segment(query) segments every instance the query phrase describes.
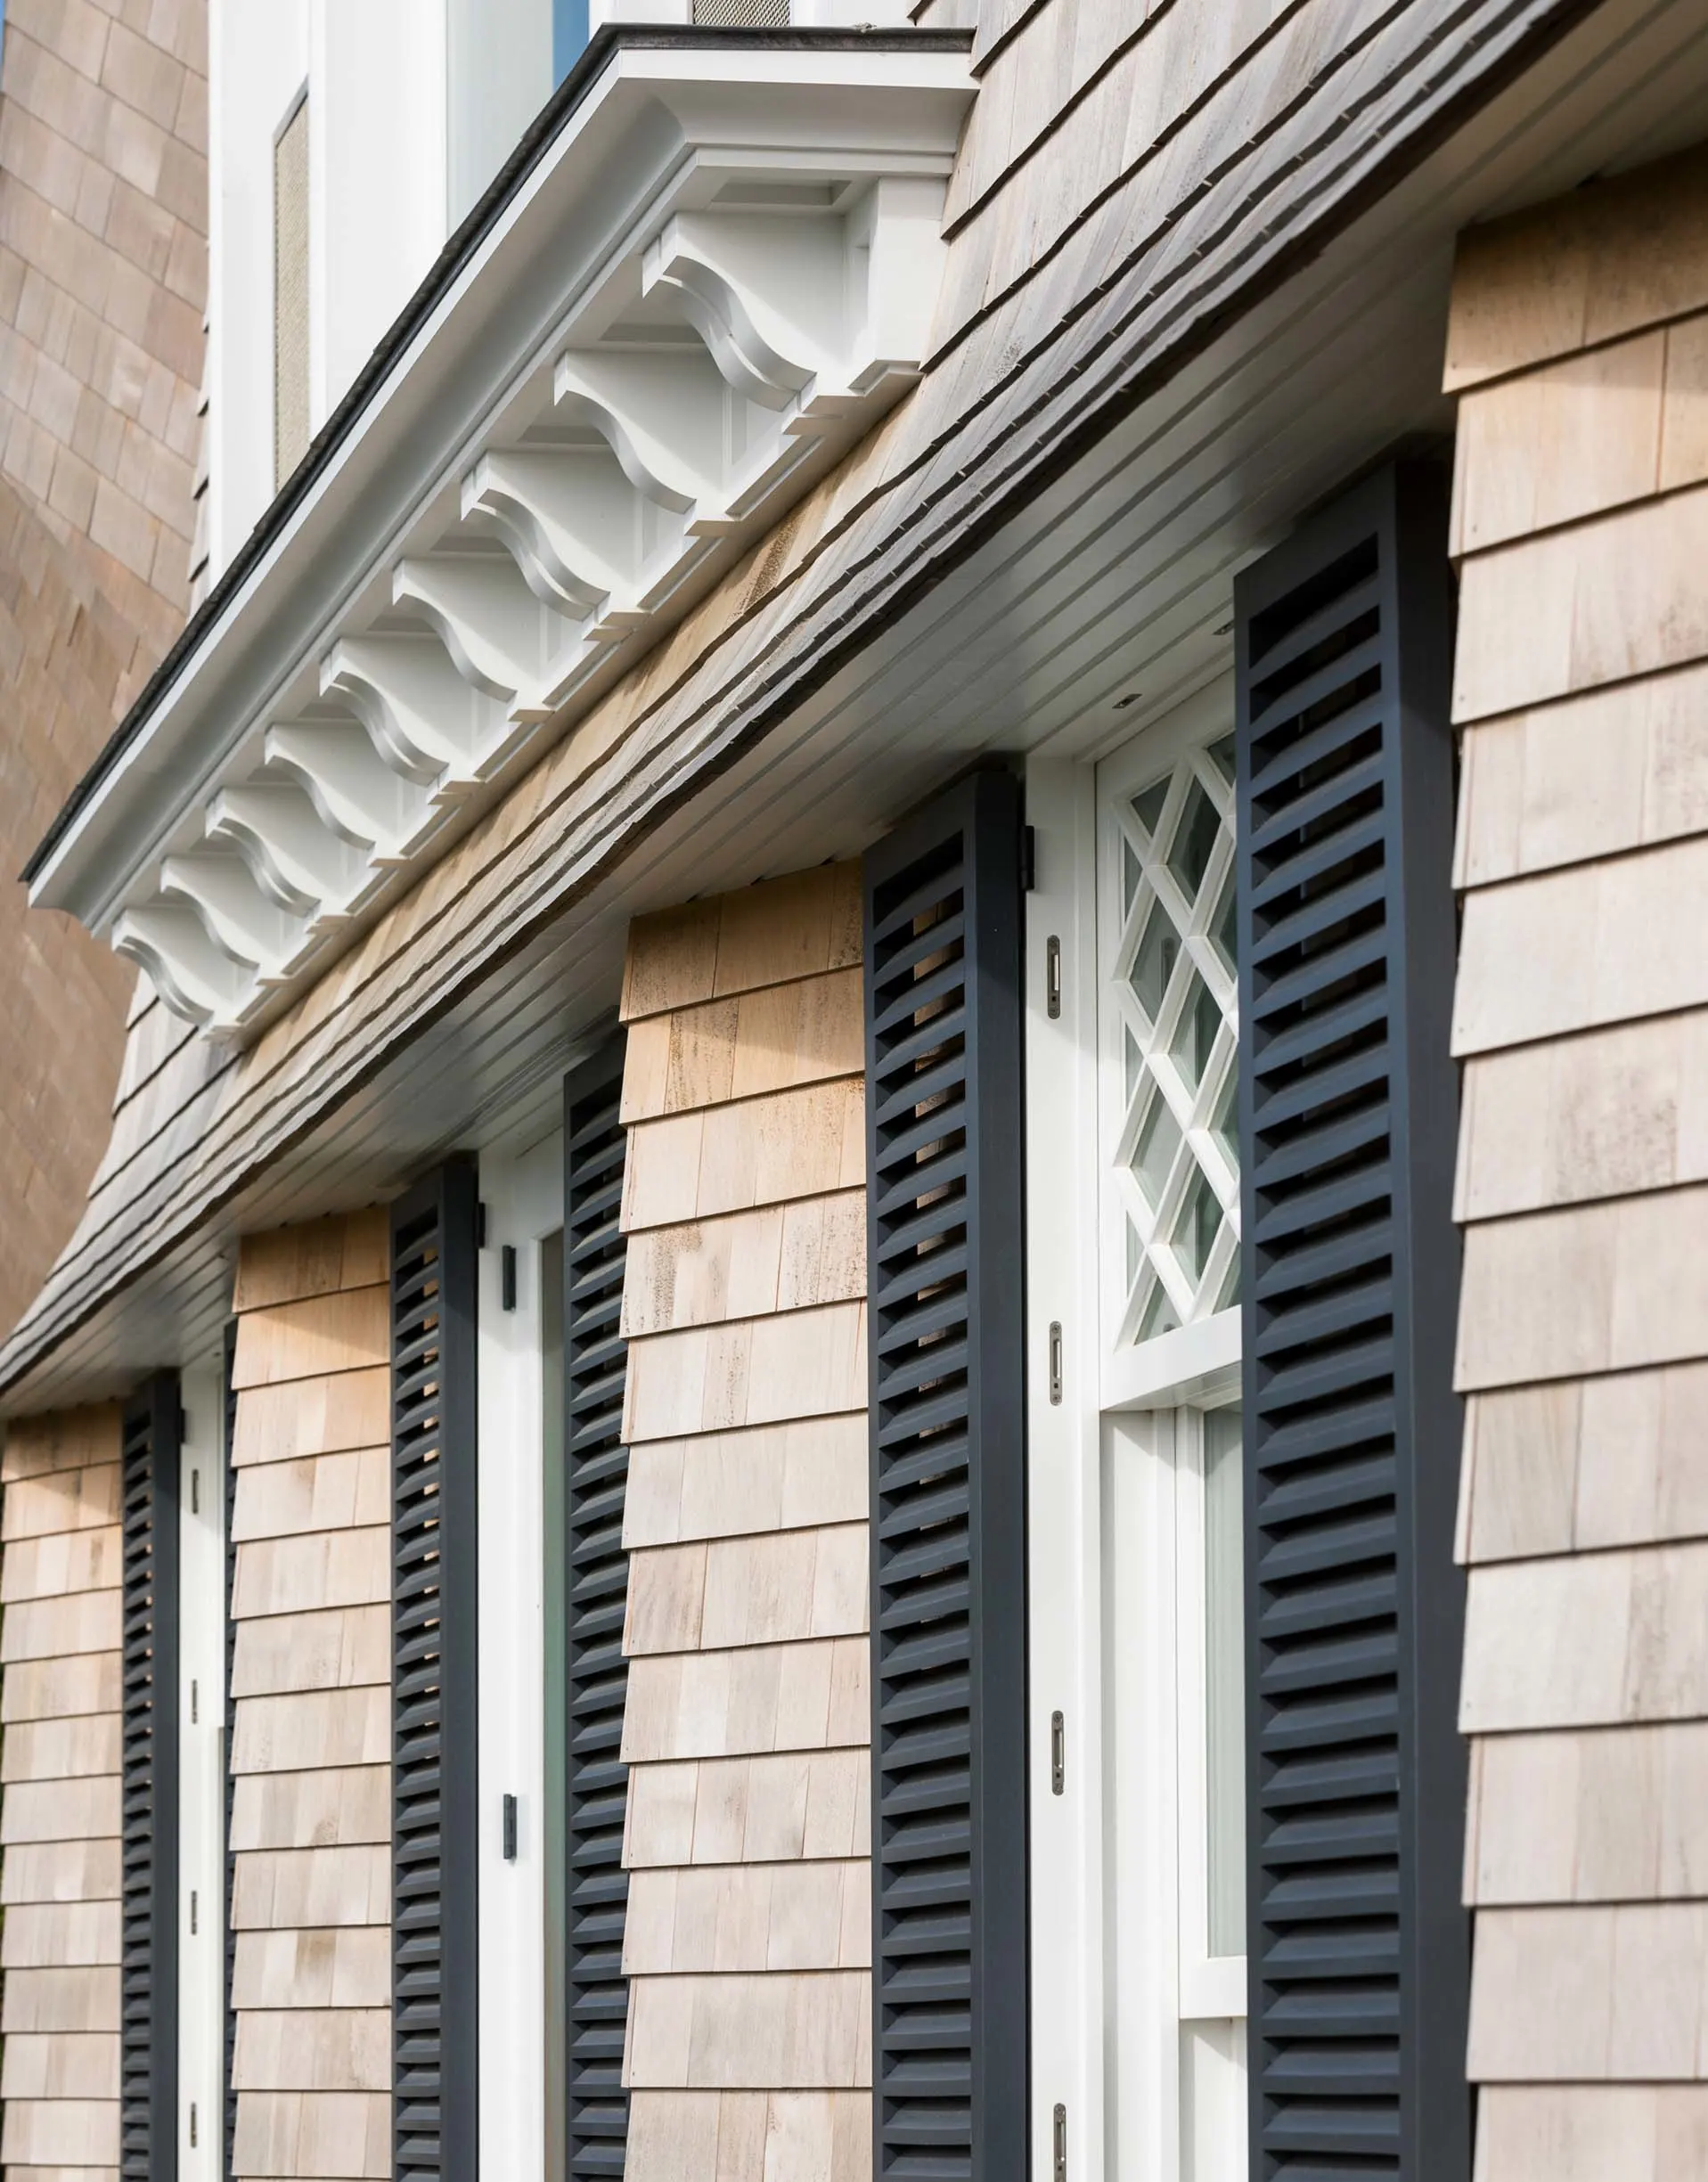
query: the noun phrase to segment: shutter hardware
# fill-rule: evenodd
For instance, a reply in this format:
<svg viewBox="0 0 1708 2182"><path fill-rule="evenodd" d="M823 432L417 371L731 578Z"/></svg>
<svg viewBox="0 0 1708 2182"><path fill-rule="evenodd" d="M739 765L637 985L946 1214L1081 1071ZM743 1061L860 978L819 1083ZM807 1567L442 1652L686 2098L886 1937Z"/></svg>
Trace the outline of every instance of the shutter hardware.
<svg viewBox="0 0 1708 2182"><path fill-rule="evenodd" d="M197 2104L192 2101L190 2106L189 2129L189 2142L192 2149L198 2148L198 2113Z"/></svg>
<svg viewBox="0 0 1708 2182"><path fill-rule="evenodd" d="M1066 2150L1066 2110L1064 2103L1056 2103L1053 2113L1053 2171L1054 2182L1066 2182L1067 2167Z"/></svg>
<svg viewBox="0 0 1708 2182"><path fill-rule="evenodd" d="M1052 1712L1050 1726L1051 1770L1051 1793L1059 1797L1065 1791L1065 1716L1061 1710Z"/></svg>
<svg viewBox="0 0 1708 2182"><path fill-rule="evenodd" d="M192 1489L191 1492L192 1510L192 1515L200 1515L200 1469L192 1469L191 1483Z"/></svg>
<svg viewBox="0 0 1708 2182"><path fill-rule="evenodd" d="M1059 1406L1063 1399L1063 1354L1062 1328L1060 1321L1051 1321L1049 1329L1048 1350L1049 1402L1053 1406Z"/></svg>
<svg viewBox="0 0 1708 2182"><path fill-rule="evenodd" d="M517 1302L517 1254L514 1246L505 1245L501 1249L501 1307L506 1312L514 1312Z"/></svg>
<svg viewBox="0 0 1708 2182"><path fill-rule="evenodd" d="M1046 948L1046 1009L1049 1020L1059 1020L1062 1010L1062 977L1061 949L1059 938L1052 934L1048 939Z"/></svg>
<svg viewBox="0 0 1708 2182"><path fill-rule="evenodd" d="M514 1862L518 1856L518 1797L512 1794L505 1794L503 1798L502 1818L503 1855L505 1861Z"/></svg>

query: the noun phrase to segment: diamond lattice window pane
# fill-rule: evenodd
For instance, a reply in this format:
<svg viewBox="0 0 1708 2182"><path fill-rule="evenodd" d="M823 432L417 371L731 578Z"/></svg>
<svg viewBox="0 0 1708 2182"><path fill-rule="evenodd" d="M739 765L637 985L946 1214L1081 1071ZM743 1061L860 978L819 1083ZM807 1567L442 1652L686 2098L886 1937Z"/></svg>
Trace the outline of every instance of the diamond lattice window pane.
<svg viewBox="0 0 1708 2182"><path fill-rule="evenodd" d="M1178 1328L1181 1322L1161 1281L1156 1280L1139 1325L1137 1339L1142 1342Z"/></svg>
<svg viewBox="0 0 1708 2182"><path fill-rule="evenodd" d="M1189 1091L1196 1093L1208 1068L1214 1042L1223 1020L1221 1008L1201 977L1194 972L1188 997L1179 1017L1173 1045L1173 1056Z"/></svg>
<svg viewBox="0 0 1708 2182"><path fill-rule="evenodd" d="M1174 1223L1173 1240L1178 1261L1196 1287L1202 1281L1222 1218L1221 1204L1200 1167L1194 1171Z"/></svg>
<svg viewBox="0 0 1708 2182"><path fill-rule="evenodd" d="M1159 1092L1154 1097L1135 1151L1132 1168L1153 1214L1159 1207L1182 1140L1181 1130L1165 1099Z"/></svg>
<svg viewBox="0 0 1708 2182"><path fill-rule="evenodd" d="M1163 1001L1180 952L1180 936L1162 904L1157 902L1149 919L1133 962L1129 982L1149 1025L1155 1023L1161 1011Z"/></svg>
<svg viewBox="0 0 1708 2182"><path fill-rule="evenodd" d="M1195 901L1223 827L1221 817L1201 781L1192 777L1185 806L1168 858L1169 866L1189 902Z"/></svg>
<svg viewBox="0 0 1708 2182"><path fill-rule="evenodd" d="M1233 876L1230 871L1225 882L1220 907L1212 926L1212 936L1230 974L1233 973L1237 954L1237 893Z"/></svg>
<svg viewBox="0 0 1708 2182"><path fill-rule="evenodd" d="M1154 838L1166 801L1173 777L1166 776L1132 799L1132 809L1146 834Z"/></svg>
<svg viewBox="0 0 1708 2182"><path fill-rule="evenodd" d="M1231 799L1215 782L1232 783L1231 738L1185 756L1162 778L1121 796L1113 811L1119 860L1122 926L1111 1002L1121 1020L1110 1062L1119 1071L1119 1154L1125 1302L1122 1338L1143 1342L1228 1305L1238 1286L1236 1058L1230 1049L1234 1020L1235 898L1230 851Z"/></svg>
<svg viewBox="0 0 1708 2182"><path fill-rule="evenodd" d="M1230 1168L1237 1170L1238 1158L1237 1140L1237 1071L1230 1067L1212 1114L1208 1131Z"/></svg>

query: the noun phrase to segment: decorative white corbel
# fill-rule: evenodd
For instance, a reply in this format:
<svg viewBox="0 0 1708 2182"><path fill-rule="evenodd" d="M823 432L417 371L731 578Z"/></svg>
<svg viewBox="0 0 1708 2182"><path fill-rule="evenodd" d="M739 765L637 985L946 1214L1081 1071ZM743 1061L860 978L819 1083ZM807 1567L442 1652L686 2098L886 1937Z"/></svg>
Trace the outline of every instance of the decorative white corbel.
<svg viewBox="0 0 1708 2182"><path fill-rule="evenodd" d="M540 598L589 629L629 611L639 556L633 490L606 448L601 450L507 450L486 454L466 478L461 494L463 516L485 519L511 549L530 588Z"/></svg>
<svg viewBox="0 0 1708 2182"><path fill-rule="evenodd" d="M235 1020L255 988L255 967L240 964L216 944L196 910L186 903L155 901L122 911L112 929L113 950L145 970L166 1002L176 1012L206 1029Z"/></svg>
<svg viewBox="0 0 1708 2182"><path fill-rule="evenodd" d="M480 778L482 756L503 722L492 699L466 682L435 637L387 633L347 637L335 644L321 664L321 691L346 701L366 728L383 762L397 772L428 789L435 801L456 801Z"/></svg>
<svg viewBox="0 0 1708 2182"><path fill-rule="evenodd" d="M781 220L735 213L695 212L674 215L643 255L642 292L669 292L701 337L723 376L739 394L773 411L789 408L837 355L845 333L843 222L822 215Z"/></svg>
<svg viewBox="0 0 1708 2182"><path fill-rule="evenodd" d="M380 865L395 865L405 861L416 838L429 836L437 823L424 823L428 808L424 792L382 763L365 728L354 719L306 719L274 722L266 729L262 748L266 768L297 782L305 790L322 821L333 834Z"/></svg>
<svg viewBox="0 0 1708 2182"><path fill-rule="evenodd" d="M463 680L511 712L546 680L553 656L572 640L572 627L562 614L543 605L526 584L512 556L489 546L483 553L443 550L401 561L393 573L394 603L415 610L435 631Z"/></svg>
<svg viewBox="0 0 1708 2182"><path fill-rule="evenodd" d="M165 902L185 902L198 912L216 946L237 966L265 977L281 975L310 947L305 920L266 899L244 861L233 851L212 848L166 857L160 870L160 895Z"/></svg>
<svg viewBox="0 0 1708 2182"><path fill-rule="evenodd" d="M551 344L507 366L500 402L468 412L476 437L450 468L412 482L409 514L352 592L266 686L293 691L285 717L264 709L233 720L223 759L158 839L198 846L135 862L105 917L115 947L147 968L169 1007L218 1032L249 1031L428 859L470 805L525 758L635 637L649 642L737 546L756 540L920 372L946 254L939 230L954 140L949 117L928 150L873 104L874 143L818 163L791 141L748 154L722 142L661 182L650 209L626 214L628 243L563 292ZM718 200L695 204L709 172Z"/></svg>
<svg viewBox="0 0 1708 2182"><path fill-rule="evenodd" d="M304 789L278 782L251 781L219 790L208 810L207 827L208 840L230 845L241 855L264 894L284 909L316 923L348 915L377 885L380 875L365 852L328 825Z"/></svg>
<svg viewBox="0 0 1708 2182"><path fill-rule="evenodd" d="M696 529L727 519L723 513L723 487L730 464L729 393L724 380L703 351L691 348L677 354L605 353L592 348L566 352L554 370L554 412L565 422L587 424L606 438L631 486L658 506L694 518Z"/></svg>
<svg viewBox="0 0 1708 2182"><path fill-rule="evenodd" d="M930 352L933 325L948 249L941 233L946 184L935 177L889 176L878 179L855 204L847 219L852 318L842 372L848 390L861 398L897 392L918 380L922 361Z"/></svg>

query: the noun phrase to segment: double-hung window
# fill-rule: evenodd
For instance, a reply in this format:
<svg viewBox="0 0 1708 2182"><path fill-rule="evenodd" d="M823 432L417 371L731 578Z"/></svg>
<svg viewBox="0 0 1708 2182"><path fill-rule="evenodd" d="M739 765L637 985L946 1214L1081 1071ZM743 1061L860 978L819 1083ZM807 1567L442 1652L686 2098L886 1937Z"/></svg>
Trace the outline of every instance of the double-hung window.
<svg viewBox="0 0 1708 2182"><path fill-rule="evenodd" d="M1050 1777L1034 1769L1034 2154L1124 2182L1234 2182L1246 2173L1245 1665L1232 689L1225 680L1089 764L1034 764L1027 777L1037 870L1028 933L1029 1311L1058 1362L1031 1397L1031 1616L1034 1751L1051 1738Z"/></svg>

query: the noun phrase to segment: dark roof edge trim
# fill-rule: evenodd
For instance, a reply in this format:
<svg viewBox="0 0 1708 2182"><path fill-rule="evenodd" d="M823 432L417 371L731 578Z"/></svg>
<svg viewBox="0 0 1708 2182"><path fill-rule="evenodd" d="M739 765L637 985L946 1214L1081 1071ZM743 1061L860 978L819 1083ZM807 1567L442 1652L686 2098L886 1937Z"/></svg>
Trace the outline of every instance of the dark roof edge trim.
<svg viewBox="0 0 1708 2182"><path fill-rule="evenodd" d="M601 27L538 114L485 192L468 213L208 594L178 635L32 853L19 877L30 886L144 724L181 670L321 476L413 336L429 316L611 61L624 51L688 50L937 53L965 53L973 41L969 31L849 31L616 24Z"/></svg>

